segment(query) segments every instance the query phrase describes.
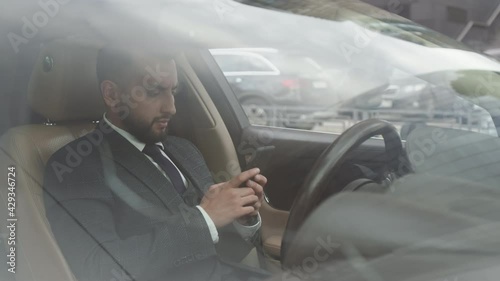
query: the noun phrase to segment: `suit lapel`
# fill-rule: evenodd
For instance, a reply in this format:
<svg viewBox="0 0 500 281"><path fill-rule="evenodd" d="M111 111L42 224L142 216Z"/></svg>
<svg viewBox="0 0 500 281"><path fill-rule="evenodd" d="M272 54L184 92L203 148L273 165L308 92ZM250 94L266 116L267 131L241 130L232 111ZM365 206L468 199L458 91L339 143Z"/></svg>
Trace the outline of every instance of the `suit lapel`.
<svg viewBox="0 0 500 281"><path fill-rule="evenodd" d="M162 174L147 157L123 137L115 131L108 127L107 133L104 133L105 139L109 145L109 152L102 156L110 158L116 163L125 169L143 183L148 188L158 196L158 197L168 209L174 206L178 206L183 203L183 199L175 189L170 181L162 175ZM102 120L100 124L105 123Z"/></svg>

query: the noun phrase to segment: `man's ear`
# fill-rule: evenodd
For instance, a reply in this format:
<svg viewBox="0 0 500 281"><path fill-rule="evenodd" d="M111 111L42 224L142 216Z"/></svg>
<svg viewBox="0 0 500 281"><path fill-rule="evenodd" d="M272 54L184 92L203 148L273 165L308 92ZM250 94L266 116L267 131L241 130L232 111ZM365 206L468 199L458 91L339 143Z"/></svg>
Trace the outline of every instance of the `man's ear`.
<svg viewBox="0 0 500 281"><path fill-rule="evenodd" d="M107 107L112 108L119 104L120 100L120 94L118 88L118 86L113 82L109 80L106 80L102 82L100 86L102 95L105 103Z"/></svg>

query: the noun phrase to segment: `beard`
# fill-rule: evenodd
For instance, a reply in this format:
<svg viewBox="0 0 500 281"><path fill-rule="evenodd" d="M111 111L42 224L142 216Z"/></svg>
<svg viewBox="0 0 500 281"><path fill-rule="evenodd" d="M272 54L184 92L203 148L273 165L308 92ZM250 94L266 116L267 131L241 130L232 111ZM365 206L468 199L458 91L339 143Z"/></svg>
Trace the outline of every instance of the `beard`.
<svg viewBox="0 0 500 281"><path fill-rule="evenodd" d="M155 132L153 129L153 125L160 119L165 117L160 117L154 118L151 122L134 117L132 113L131 113L122 121L128 132L134 136L140 141L146 144L153 144L164 141L166 139L168 132L168 128L161 132Z"/></svg>

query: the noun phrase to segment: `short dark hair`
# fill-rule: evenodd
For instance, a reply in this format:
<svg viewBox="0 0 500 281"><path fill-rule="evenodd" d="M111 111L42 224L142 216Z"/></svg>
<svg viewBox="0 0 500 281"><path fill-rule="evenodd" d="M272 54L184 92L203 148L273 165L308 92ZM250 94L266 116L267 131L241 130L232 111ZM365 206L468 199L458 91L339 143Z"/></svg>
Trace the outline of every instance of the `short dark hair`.
<svg viewBox="0 0 500 281"><path fill-rule="evenodd" d="M125 83L127 74L126 71L130 69L133 66L134 62L132 55L132 52L128 51L124 48L119 47L109 45L111 46L106 46L101 49L98 54L97 61L96 70L99 86L101 85L103 81L108 80L115 82L119 85L123 85Z"/></svg>
<svg viewBox="0 0 500 281"><path fill-rule="evenodd" d="M112 81L121 86L125 86L129 79L130 74L135 70L133 68L136 62L135 54L148 54L165 59L173 59L178 51L176 50L165 51L167 48L161 48L161 45L156 43L146 44L147 47L131 46L124 47L120 45L108 45L100 49L97 57L96 72L99 85L99 88L103 81L108 80Z"/></svg>

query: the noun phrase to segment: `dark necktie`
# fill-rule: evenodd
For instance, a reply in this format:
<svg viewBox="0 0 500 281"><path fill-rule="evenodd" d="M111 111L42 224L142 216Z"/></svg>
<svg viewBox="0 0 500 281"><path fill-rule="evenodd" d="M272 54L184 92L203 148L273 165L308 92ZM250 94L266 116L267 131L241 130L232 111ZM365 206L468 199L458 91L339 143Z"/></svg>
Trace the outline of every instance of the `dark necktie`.
<svg viewBox="0 0 500 281"><path fill-rule="evenodd" d="M172 162L166 157L161 153L160 147L154 144L149 144L144 147L143 152L144 153L149 156L163 169L177 191L181 194L185 193L186 188L179 172Z"/></svg>

